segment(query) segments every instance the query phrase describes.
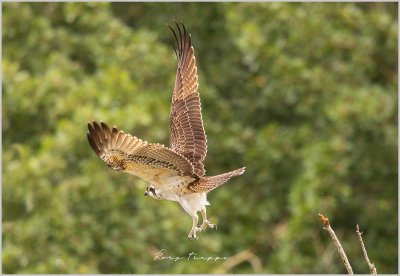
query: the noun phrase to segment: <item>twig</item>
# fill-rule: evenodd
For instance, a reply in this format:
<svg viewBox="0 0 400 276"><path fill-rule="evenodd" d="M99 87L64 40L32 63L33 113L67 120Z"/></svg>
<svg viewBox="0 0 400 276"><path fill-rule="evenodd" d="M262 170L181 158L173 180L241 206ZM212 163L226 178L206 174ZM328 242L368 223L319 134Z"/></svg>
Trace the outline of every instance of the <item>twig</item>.
<svg viewBox="0 0 400 276"><path fill-rule="evenodd" d="M370 273L373 274L377 274L377 271L375 266L370 261L368 257L367 252L366 250L361 236L362 236L362 232L359 231L359 226L357 223L357 230L356 232L358 236L362 249L365 258L368 265L370 269Z"/></svg>
<svg viewBox="0 0 400 276"><path fill-rule="evenodd" d="M340 255L348 272L348 274L353 274L353 272L351 266L343 249L335 233L331 227L330 226L328 218L326 218L321 214L319 214L320 219L321 219L325 226L325 227L322 228L327 231L330 235L335 244Z"/></svg>

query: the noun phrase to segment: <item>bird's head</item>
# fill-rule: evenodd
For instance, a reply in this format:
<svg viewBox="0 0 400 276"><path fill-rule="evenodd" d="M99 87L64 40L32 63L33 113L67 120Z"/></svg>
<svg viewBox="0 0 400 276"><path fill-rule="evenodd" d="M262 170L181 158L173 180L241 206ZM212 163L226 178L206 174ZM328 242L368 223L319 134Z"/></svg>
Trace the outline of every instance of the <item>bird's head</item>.
<svg viewBox="0 0 400 276"><path fill-rule="evenodd" d="M146 196L150 194L152 196L154 196L156 192L155 193L155 189L154 186L150 185L149 186L148 185L144 194Z"/></svg>

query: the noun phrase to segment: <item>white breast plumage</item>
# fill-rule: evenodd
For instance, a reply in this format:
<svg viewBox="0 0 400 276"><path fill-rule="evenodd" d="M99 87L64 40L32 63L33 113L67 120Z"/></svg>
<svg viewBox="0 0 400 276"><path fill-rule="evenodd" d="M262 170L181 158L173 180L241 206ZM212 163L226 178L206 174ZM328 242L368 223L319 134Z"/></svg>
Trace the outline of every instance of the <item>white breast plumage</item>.
<svg viewBox="0 0 400 276"><path fill-rule="evenodd" d="M179 195L181 192L189 183L194 181L195 179L190 177L184 176L167 176L163 175L163 176L156 175L151 183L155 190L155 197L151 192L150 195L154 197L161 200L166 200L179 201Z"/></svg>

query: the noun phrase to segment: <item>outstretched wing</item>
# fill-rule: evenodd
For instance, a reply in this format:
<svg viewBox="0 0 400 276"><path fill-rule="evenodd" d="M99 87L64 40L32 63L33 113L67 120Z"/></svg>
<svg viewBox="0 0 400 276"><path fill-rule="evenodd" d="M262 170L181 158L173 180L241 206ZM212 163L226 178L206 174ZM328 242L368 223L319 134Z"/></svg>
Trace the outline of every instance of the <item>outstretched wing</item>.
<svg viewBox="0 0 400 276"><path fill-rule="evenodd" d="M227 181L231 178L242 174L245 172L245 167L244 167L233 171L219 175L210 177L205 177L197 180L189 184L189 189L195 192L208 192L213 190Z"/></svg>
<svg viewBox="0 0 400 276"><path fill-rule="evenodd" d="M101 127L95 120L92 124L88 123L89 130L87 135L90 145L97 155L110 167L116 170L133 174L142 178L147 181L151 182L155 181L154 177L163 178L173 176L193 176L193 169L189 161L181 155L159 144L155 144L149 143L129 134L120 131L114 126L111 130L105 123L101 122Z"/></svg>
<svg viewBox="0 0 400 276"><path fill-rule="evenodd" d="M194 55L194 49L191 43L191 36L187 33L183 24L183 33L176 21L177 32L169 26L173 33L177 43L178 66L172 101L170 116L170 149L186 157L194 167L194 173L199 177L203 176L205 172L202 162L206 156L207 150L207 141L202 119L200 98L198 91L198 80L195 56Z"/></svg>

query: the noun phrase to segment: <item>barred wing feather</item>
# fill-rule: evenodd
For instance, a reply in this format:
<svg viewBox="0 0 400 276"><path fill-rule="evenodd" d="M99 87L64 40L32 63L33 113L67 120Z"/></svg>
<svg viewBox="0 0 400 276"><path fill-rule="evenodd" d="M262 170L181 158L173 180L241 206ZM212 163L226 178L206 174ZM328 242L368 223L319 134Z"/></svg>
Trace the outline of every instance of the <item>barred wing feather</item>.
<svg viewBox="0 0 400 276"><path fill-rule="evenodd" d="M190 162L194 169L194 173L199 177L203 176L205 172L204 166L202 163L207 153L207 141L202 119L200 98L198 91L198 78L197 74L196 61L190 35L186 33L186 29L182 23L183 31L175 22L178 32L176 32L170 27L176 40L177 46L178 65L176 78L172 100L170 116L170 148L186 157Z"/></svg>
<svg viewBox="0 0 400 276"><path fill-rule="evenodd" d="M149 143L129 134L119 131L115 126L111 129L104 123L93 122L92 124L88 123L89 130L87 135L90 145L97 155L110 167L116 170L126 172L140 177L149 182L153 182L155 177L186 176L191 177L193 174L193 168L189 161L183 156L173 151L162 145Z"/></svg>

